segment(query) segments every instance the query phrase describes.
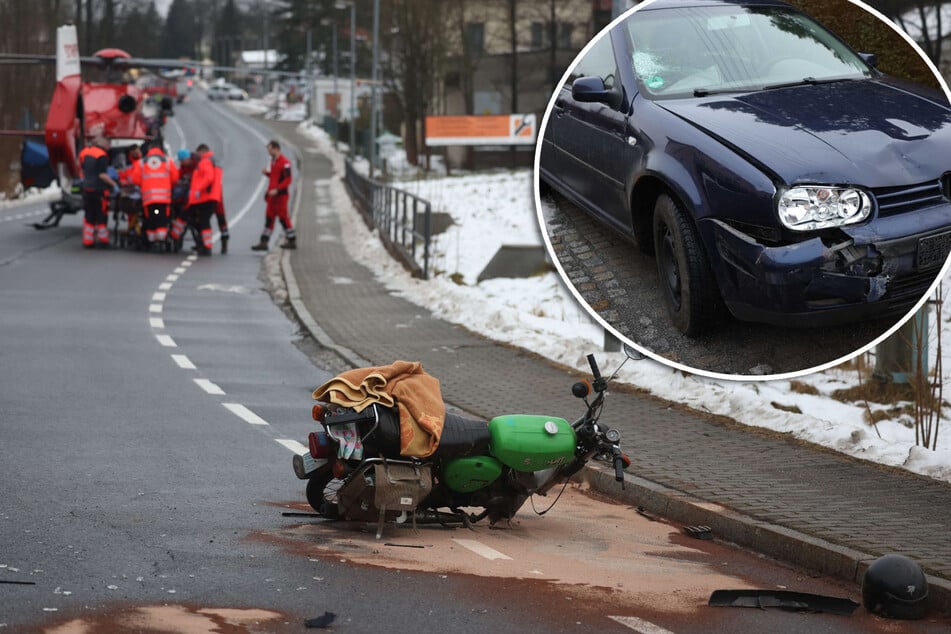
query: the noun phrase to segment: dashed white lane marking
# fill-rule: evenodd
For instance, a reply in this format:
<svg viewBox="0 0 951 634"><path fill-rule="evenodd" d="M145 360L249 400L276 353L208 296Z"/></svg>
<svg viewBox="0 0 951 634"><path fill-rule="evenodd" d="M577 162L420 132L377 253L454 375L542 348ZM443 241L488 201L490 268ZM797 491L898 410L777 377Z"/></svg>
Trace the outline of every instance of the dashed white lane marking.
<svg viewBox="0 0 951 634"><path fill-rule="evenodd" d="M156 338L160 344L164 347L177 347L177 345L170 335L164 334L156 334Z"/></svg>
<svg viewBox="0 0 951 634"><path fill-rule="evenodd" d="M195 365L194 365L186 355L176 354L172 354L171 357L180 368L184 369L193 370L197 369Z"/></svg>
<svg viewBox="0 0 951 634"><path fill-rule="evenodd" d="M180 266L175 269L174 268L174 273L180 275L185 273L187 269L184 266Z"/></svg>
<svg viewBox="0 0 951 634"><path fill-rule="evenodd" d="M222 405L230 411L250 424L257 425L268 425L268 422L243 405L236 403L223 403Z"/></svg>
<svg viewBox="0 0 951 634"><path fill-rule="evenodd" d="M149 307L149 312L152 313L161 313L163 309L163 308L162 304L150 304Z"/></svg>
<svg viewBox="0 0 951 634"><path fill-rule="evenodd" d="M172 286L172 282L163 282L158 287L160 291L166 291L170 290Z"/></svg>
<svg viewBox="0 0 951 634"><path fill-rule="evenodd" d="M152 297L152 301L157 302L163 302L166 298L166 293L164 292L155 292Z"/></svg>
<svg viewBox="0 0 951 634"><path fill-rule="evenodd" d="M451 540L467 549L487 559L492 560L498 559L507 560L512 558L504 554L475 540L463 539L454 539Z"/></svg>
<svg viewBox="0 0 951 634"><path fill-rule="evenodd" d="M160 317L150 317L149 319L150 327L157 329L164 329L164 320Z"/></svg>
<svg viewBox="0 0 951 634"><path fill-rule="evenodd" d="M167 282L171 283L176 281L179 279L179 275L172 273L174 274L169 274L166 278Z"/></svg>
<svg viewBox="0 0 951 634"><path fill-rule="evenodd" d="M643 619L637 617L625 616L609 616L609 618L629 628L642 634L674 634L669 630L663 628Z"/></svg>
<svg viewBox="0 0 951 634"><path fill-rule="evenodd" d="M289 439L275 439L277 442L297 455L301 455L309 452L309 448L305 446L301 443L295 440Z"/></svg>
<svg viewBox="0 0 951 634"><path fill-rule="evenodd" d="M193 381L207 393L213 395L224 395L226 394L218 385L207 379L197 378Z"/></svg>

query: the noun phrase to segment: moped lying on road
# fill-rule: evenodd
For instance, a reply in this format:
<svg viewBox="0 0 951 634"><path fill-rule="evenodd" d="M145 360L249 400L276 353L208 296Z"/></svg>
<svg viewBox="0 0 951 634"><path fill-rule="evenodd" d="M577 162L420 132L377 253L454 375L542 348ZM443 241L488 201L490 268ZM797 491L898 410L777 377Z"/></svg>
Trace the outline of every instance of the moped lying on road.
<svg viewBox="0 0 951 634"><path fill-rule="evenodd" d="M564 484L591 459L610 460L623 488L624 472L631 460L620 449L620 432L599 422L608 385L628 359L643 359L637 351L624 346L627 357L609 379L602 376L593 353L587 356L593 381L582 380L572 385L572 394L585 402L586 412L572 424L560 417L532 414L501 415L487 421L467 419L447 412L436 452L425 458L410 458L400 455L400 419L396 409L374 404L360 411L323 402L313 407L313 417L323 428L309 434L309 453L294 456L293 467L298 479L307 480L306 499L323 518L378 522L377 539L381 536L384 522L388 521L468 526L487 517L491 525L511 519L531 495L546 495L556 484ZM349 453L345 432L358 435L363 448L358 459Z"/></svg>

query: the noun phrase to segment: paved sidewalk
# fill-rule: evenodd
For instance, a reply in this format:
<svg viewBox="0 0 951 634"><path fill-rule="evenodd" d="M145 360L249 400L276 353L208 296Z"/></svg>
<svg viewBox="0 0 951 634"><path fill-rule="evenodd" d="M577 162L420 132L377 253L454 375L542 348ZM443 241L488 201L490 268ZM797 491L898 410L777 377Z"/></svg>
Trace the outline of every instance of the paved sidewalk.
<svg viewBox="0 0 951 634"><path fill-rule="evenodd" d="M623 432L622 445L633 461L623 494L611 474L596 468L588 471L589 480L599 489L677 522L711 525L717 537L823 572L860 582L866 565L882 553L897 552L913 557L931 574L934 606L951 610L951 486L895 470L880 468L780 437L714 421L662 401L613 390L606 401L604 421ZM389 293L365 267L352 260L342 243L341 226L330 208L329 179L343 176L331 174L331 161L313 151L311 142L296 132L293 124L272 123L282 136L300 149L302 194L297 221L299 250L286 253L283 260L290 298L299 316L322 344L336 350L348 364L385 364L397 359L418 360L440 381L446 402L483 418L514 412L548 413L572 419L583 411L570 391L576 375L526 351L494 343L432 316L428 311Z"/></svg>

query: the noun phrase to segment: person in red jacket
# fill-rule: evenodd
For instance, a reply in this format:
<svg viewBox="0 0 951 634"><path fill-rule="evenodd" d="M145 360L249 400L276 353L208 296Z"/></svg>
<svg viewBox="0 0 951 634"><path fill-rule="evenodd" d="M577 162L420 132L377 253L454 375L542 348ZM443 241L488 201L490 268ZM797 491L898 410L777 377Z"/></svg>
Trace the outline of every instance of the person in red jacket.
<svg viewBox="0 0 951 634"><path fill-rule="evenodd" d="M138 169L132 172L132 181L140 187L144 209L144 227L149 244L164 242L167 238L173 186L179 177L178 167L166 156L160 147L154 146L148 150Z"/></svg>
<svg viewBox="0 0 951 634"><path fill-rule="evenodd" d="M110 162L108 151L109 147L109 139L98 137L81 150L79 157L82 173L82 196L85 215L83 226L82 242L84 247L92 249L97 241L101 247L109 248L108 216L108 191L118 189L118 184L108 173Z"/></svg>
<svg viewBox="0 0 951 634"><path fill-rule="evenodd" d="M279 219L284 229L287 240L281 248L296 249L296 233L288 214L289 189L292 181L291 165L289 160L282 154L279 143L275 140L271 140L266 147L271 158L271 163L269 167L262 170L262 174L269 177L268 189L265 195L266 211L265 227L258 244L251 247L254 251L266 251L269 247L269 240L273 230L275 219Z"/></svg>
<svg viewBox="0 0 951 634"><path fill-rule="evenodd" d="M215 213L220 202L221 188L219 180L219 172L216 168L213 153L206 144L201 144L195 149L198 160L196 167L192 175L188 197L188 207L194 214L196 225L201 237L202 243L198 250L198 254L205 256L210 255L213 245L210 221L211 215Z"/></svg>

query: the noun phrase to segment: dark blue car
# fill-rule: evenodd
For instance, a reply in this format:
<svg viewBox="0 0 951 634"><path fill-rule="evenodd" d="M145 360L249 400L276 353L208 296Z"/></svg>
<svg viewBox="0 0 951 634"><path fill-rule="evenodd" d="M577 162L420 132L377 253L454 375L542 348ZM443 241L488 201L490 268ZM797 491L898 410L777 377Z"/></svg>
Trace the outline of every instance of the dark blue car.
<svg viewBox="0 0 951 634"><path fill-rule="evenodd" d="M888 77L875 69L874 55L858 54L807 15L776 1L657 0L638 10L594 43L572 70L547 112L538 162L539 179L637 243L643 253L654 254L668 311L678 330L693 337L711 327L725 308L739 319L791 326L822 326L907 312L928 290L951 250L951 110L944 95Z"/></svg>

